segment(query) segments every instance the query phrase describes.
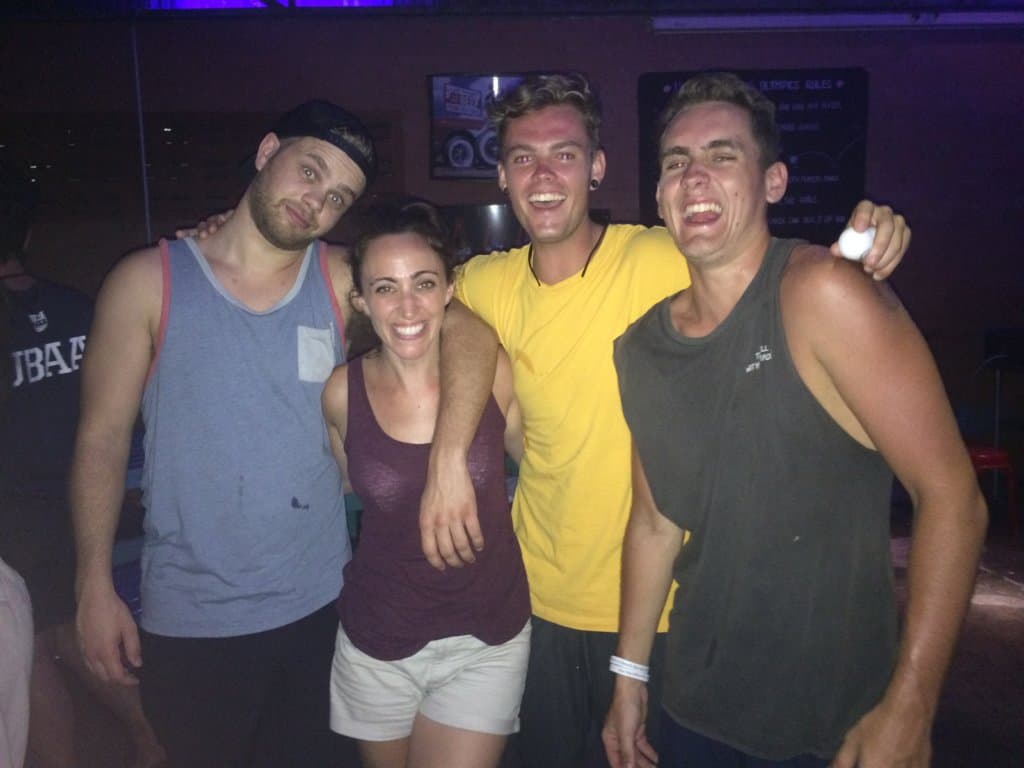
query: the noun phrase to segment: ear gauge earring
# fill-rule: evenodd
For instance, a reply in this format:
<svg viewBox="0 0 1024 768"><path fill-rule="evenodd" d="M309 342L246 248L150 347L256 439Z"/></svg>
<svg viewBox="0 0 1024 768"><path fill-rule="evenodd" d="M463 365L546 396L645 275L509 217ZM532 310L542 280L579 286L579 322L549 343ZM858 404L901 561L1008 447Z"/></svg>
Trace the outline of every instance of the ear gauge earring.
<svg viewBox="0 0 1024 768"><path fill-rule="evenodd" d="M590 190L594 191L598 189L600 185L600 181L596 179L590 179L589 186Z"/></svg>

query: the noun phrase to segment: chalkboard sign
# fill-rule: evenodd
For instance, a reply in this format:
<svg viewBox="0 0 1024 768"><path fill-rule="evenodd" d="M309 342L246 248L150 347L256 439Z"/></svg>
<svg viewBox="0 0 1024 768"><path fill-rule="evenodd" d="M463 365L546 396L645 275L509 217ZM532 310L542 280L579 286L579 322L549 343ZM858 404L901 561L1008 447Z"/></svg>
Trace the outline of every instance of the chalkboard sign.
<svg viewBox="0 0 1024 768"><path fill-rule="evenodd" d="M838 236L857 201L864 197L867 114L867 72L860 68L809 70L734 70L737 75L761 91L776 104L783 149L781 158L789 169L789 184L784 199L769 208L769 224L773 234L786 237L800 237L816 243L831 244ZM640 209L645 224L658 223L654 192L658 177L656 124L659 115L683 82L698 72L646 73L638 81L638 100L640 149Z"/></svg>

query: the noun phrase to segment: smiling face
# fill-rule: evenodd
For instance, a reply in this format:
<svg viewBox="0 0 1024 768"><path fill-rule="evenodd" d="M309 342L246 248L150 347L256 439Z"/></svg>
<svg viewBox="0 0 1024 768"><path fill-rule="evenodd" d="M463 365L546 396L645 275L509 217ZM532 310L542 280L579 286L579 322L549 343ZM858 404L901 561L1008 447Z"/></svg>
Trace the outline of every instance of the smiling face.
<svg viewBox="0 0 1024 768"><path fill-rule="evenodd" d="M785 192L787 173L783 163L774 163L765 170L761 166L758 146L752 134L749 113L741 107L725 102L706 102L689 107L675 117L663 133L660 145L660 174L657 191L659 213L681 251L694 263L707 262L719 257L732 257L761 248L769 236L766 215L766 203L778 201Z"/></svg>
<svg viewBox="0 0 1024 768"><path fill-rule="evenodd" d="M302 250L315 239L328 233L364 190L366 181L364 174L348 155L328 142L308 137L279 141L275 134L268 134L261 143L256 159L258 173L247 193L250 214L257 228L266 240L278 249L289 251Z"/></svg>
<svg viewBox="0 0 1024 768"><path fill-rule="evenodd" d="M507 188L511 205L518 220L534 244L558 244L587 233L584 225L588 220L590 183L592 178L600 182L604 175L605 160L603 151L591 147L582 114L572 105L554 105L540 109L509 121L506 130L499 173L499 185Z"/></svg>
<svg viewBox="0 0 1024 768"><path fill-rule="evenodd" d="M407 360L421 359L429 353L437 354L439 335L445 309L452 296L454 287L447 279L443 260L421 235L413 233L383 235L374 239L366 246L357 283L361 286L361 293L353 296L353 304L357 310L367 315L384 348L398 357Z"/></svg>

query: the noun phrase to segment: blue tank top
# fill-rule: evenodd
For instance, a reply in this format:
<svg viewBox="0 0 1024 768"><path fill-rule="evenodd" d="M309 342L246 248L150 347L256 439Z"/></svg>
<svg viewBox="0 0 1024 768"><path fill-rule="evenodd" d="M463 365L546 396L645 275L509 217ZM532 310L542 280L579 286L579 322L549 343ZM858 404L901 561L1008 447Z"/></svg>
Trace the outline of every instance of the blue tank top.
<svg viewBox="0 0 1024 768"><path fill-rule="evenodd" d="M354 646L380 660L403 659L415 653L432 640L469 634L492 646L508 641L522 629L530 614L529 593L521 553L513 528L504 477L504 419L493 397L487 403L466 459L474 487L485 547L473 564L439 571L429 564L423 553L419 528L419 503L426 480L430 444L409 444L392 439L379 427L367 396L361 358L348 365L348 421L345 445L351 484L364 505L358 551L345 570L345 587L338 602L340 621Z"/></svg>
<svg viewBox="0 0 1024 768"><path fill-rule="evenodd" d="M323 382L343 357L340 317L316 242L306 252L293 288L275 306L259 313L246 308L225 290L192 240L162 243L164 298L157 354L143 395L142 410L146 428L143 488L147 511L142 566L142 625L147 631L168 636L219 637L247 634L278 627L308 615L338 597L343 567L351 556L340 473L333 458L321 415L320 398Z"/></svg>

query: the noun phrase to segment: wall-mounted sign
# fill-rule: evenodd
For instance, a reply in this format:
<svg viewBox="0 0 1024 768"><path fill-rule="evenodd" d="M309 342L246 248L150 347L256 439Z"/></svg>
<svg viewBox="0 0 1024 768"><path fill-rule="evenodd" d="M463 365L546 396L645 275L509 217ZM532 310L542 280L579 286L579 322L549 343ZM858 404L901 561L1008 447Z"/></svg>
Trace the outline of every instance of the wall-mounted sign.
<svg viewBox="0 0 1024 768"><path fill-rule="evenodd" d="M515 85L522 79L522 74L507 75L438 74L429 77L431 119L430 123L431 145L430 174L432 178L478 178L495 179L499 153L497 136L489 122L486 111L487 100Z"/></svg>

